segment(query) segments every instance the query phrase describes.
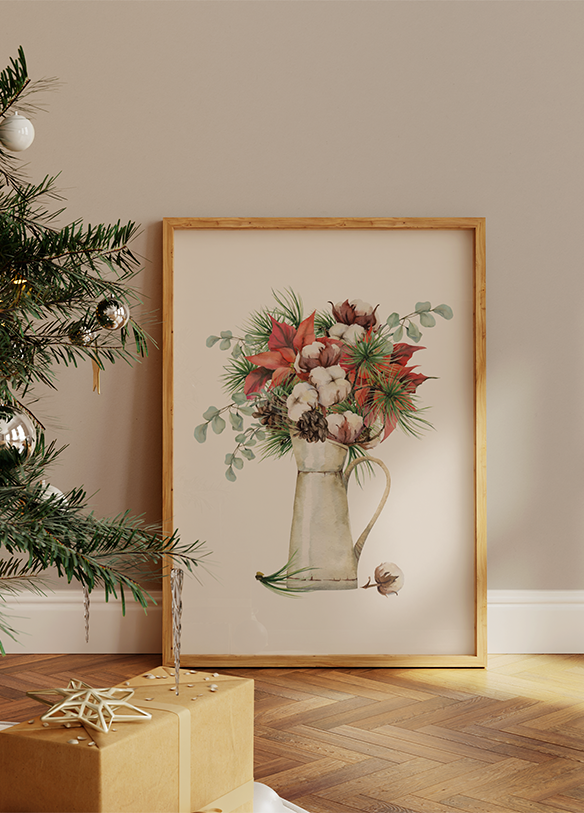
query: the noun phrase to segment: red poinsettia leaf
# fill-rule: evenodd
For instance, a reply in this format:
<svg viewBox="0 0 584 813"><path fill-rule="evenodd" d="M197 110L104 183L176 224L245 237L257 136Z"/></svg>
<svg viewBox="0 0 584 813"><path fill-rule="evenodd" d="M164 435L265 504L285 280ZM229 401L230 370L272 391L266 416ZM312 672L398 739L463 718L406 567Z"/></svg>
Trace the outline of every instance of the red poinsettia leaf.
<svg viewBox="0 0 584 813"><path fill-rule="evenodd" d="M288 376L294 372L291 367L280 367L272 374L272 386L277 386L281 384Z"/></svg>
<svg viewBox="0 0 584 813"><path fill-rule="evenodd" d="M272 332L268 341L268 346L269 350L273 351L285 348L293 349L294 345L293 343L296 335L296 329L290 324L283 322L278 322L270 315L272 326Z"/></svg>
<svg viewBox="0 0 584 813"><path fill-rule="evenodd" d="M293 364L296 358L296 353L294 349L288 348L280 348L279 352L280 352L282 359L281 366L288 366Z"/></svg>
<svg viewBox="0 0 584 813"><path fill-rule="evenodd" d="M244 384L244 391L247 398L251 398L253 395L261 390L265 384L272 376L272 372L264 367L259 367L252 371L246 376Z"/></svg>
<svg viewBox="0 0 584 813"><path fill-rule="evenodd" d="M420 346L413 346L406 343L397 343L393 346L393 350L391 354L391 362L403 366L407 363L415 351L425 349L427 348Z"/></svg>
<svg viewBox="0 0 584 813"><path fill-rule="evenodd" d="M305 346L313 343L316 339L314 331L314 321L316 310L311 315L302 321L299 326L293 341L293 347L298 353Z"/></svg>
<svg viewBox="0 0 584 813"><path fill-rule="evenodd" d="M384 427L384 433L382 438L382 442L394 431L397 425L397 415L392 415L385 420Z"/></svg>
<svg viewBox="0 0 584 813"><path fill-rule="evenodd" d="M282 366L286 365L286 360L284 360L280 351L268 351L253 355L246 356L246 359L252 363L270 370L275 370Z"/></svg>
<svg viewBox="0 0 584 813"><path fill-rule="evenodd" d="M405 367L403 370L402 380L404 381L406 391L411 393L415 392L416 388L430 377L412 371L416 368L409 368Z"/></svg>

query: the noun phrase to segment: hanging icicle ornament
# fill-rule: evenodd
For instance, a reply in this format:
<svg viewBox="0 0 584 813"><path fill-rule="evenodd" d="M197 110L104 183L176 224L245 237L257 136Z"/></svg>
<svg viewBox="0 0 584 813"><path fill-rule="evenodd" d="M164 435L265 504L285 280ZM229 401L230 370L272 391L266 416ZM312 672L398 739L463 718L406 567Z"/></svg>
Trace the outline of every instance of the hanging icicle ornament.
<svg viewBox="0 0 584 813"><path fill-rule="evenodd" d="M3 404L0 408L0 464L16 465L23 462L32 452L36 444L37 433L32 419L24 412L11 405Z"/></svg>
<svg viewBox="0 0 584 813"><path fill-rule="evenodd" d="M14 115L7 117L0 125L0 144L10 151L17 152L26 150L33 142L35 134L34 128L31 122L25 117L19 114L15 111Z"/></svg>
<svg viewBox="0 0 584 813"><path fill-rule="evenodd" d="M90 610L90 598L88 588L83 584L83 602L84 610L85 632L85 642L89 644L89 632Z"/></svg>
<svg viewBox="0 0 584 813"><path fill-rule="evenodd" d="M96 318L101 327L110 330L115 330L120 329L126 326L130 318L130 313L129 309L124 303L114 299L104 299L97 304L96 311Z"/></svg>
<svg viewBox="0 0 584 813"><path fill-rule="evenodd" d="M101 386L100 375L101 369L99 365L95 359L92 359L93 385L92 391L97 393L98 395L101 394ZM97 351L97 342L96 344L96 353Z"/></svg>
<svg viewBox="0 0 584 813"><path fill-rule="evenodd" d="M173 650L175 670L175 688L177 697L179 693L180 669L181 624L182 612L182 589L184 574L181 568L172 568L170 573L171 597L172 630L173 634Z"/></svg>

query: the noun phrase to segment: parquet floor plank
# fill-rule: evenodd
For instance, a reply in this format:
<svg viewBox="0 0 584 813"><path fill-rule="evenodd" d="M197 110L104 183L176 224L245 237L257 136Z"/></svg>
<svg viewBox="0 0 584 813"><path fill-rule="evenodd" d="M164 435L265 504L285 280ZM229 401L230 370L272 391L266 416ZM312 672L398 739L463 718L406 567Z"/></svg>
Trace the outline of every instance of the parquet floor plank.
<svg viewBox="0 0 584 813"><path fill-rule="evenodd" d="M514 813L508 806L504 806L492 800L485 802L483 800L464 795L458 795L443 800L443 803L449 805L459 813L495 813ZM548 809L547 813L554 813Z"/></svg>
<svg viewBox="0 0 584 813"><path fill-rule="evenodd" d="M506 782L516 774L521 774L531 763L513 758L510 758L488 766L481 764L474 770L466 772L463 776L445 781L441 780L433 787L425 787L423 797L437 801L443 801L450 796L456 795L462 792L468 793L487 784Z"/></svg>
<svg viewBox="0 0 584 813"><path fill-rule="evenodd" d="M553 756L527 748L519 746L491 740L471 734L465 731L458 731L448 728L431 725L420 729L421 733L432 735L446 740L450 740L471 746L486 753L493 753L499 756L513 756L531 762L544 762L554 758Z"/></svg>
<svg viewBox="0 0 584 813"><path fill-rule="evenodd" d="M458 813L456 809L444 803L426 799L415 795L400 798L393 803L397 806L396 810L409 810L418 813ZM402 805L413 805L409 807L402 808Z"/></svg>
<svg viewBox="0 0 584 813"><path fill-rule="evenodd" d="M546 741L545 733L541 735L541 739L520 734L516 734L503 730L491 729L481 726L476 726L472 725L465 727L464 732L475 733L480 736L484 731L484 736L488 739L512 745L516 745L537 751L550 756L556 756L579 761L584 761L584 754L581 750L569 748Z"/></svg>
<svg viewBox="0 0 584 813"><path fill-rule="evenodd" d="M567 811L570 813L582 813L583 808L582 805L582 801L566 795L558 795L546 798L545 802L552 810L561 811Z"/></svg>
<svg viewBox="0 0 584 813"><path fill-rule="evenodd" d="M423 758L417 758L399 765L388 766L377 774L373 779L369 777L360 777L341 782L335 787L331 787L325 791L321 791L319 795L331 800L342 801L359 795L363 795L380 803L389 801L379 795L385 792L390 793L390 789L398 785L413 785L420 775L426 776L433 770L441 767L431 760ZM423 787L424 780L420 783Z"/></svg>
<svg viewBox="0 0 584 813"><path fill-rule="evenodd" d="M384 722L386 714L396 709L400 709L405 705L410 705L411 700L399 697L395 697L375 703L371 701L359 708L346 710L341 713L313 722L315 727L327 730L345 725L355 725L361 728L370 729L374 729Z"/></svg>
<svg viewBox="0 0 584 813"><path fill-rule="evenodd" d="M276 694L293 699L301 700L312 694L317 694L321 697L335 701L351 699L355 694L345 691L339 691L334 685L332 681L328 684L324 680L320 686L316 676L306 676L313 679L306 682L296 674L273 678L256 680L258 689L268 693Z"/></svg>
<svg viewBox="0 0 584 813"><path fill-rule="evenodd" d="M374 786L372 782L366 790L366 795L383 802L394 802L403 796L415 794L427 798L426 792L428 788L434 788L438 783L463 776L479 765L476 761L462 758L446 765L442 764L436 764L430 769L400 778L396 775L389 780L386 774L384 781ZM335 789L335 795L342 792L346 786L345 782ZM410 763L406 763L402 768L410 767ZM347 786L347 791L351 790Z"/></svg>
<svg viewBox="0 0 584 813"><path fill-rule="evenodd" d="M312 773L308 776L300 771L286 772L289 784L284 784L279 792L282 797L289 799L293 796L296 797L300 794L305 795L311 795L321 793L331 787L337 788L340 782L342 787L353 779L370 777L373 782L385 770L388 763L382 760L372 758L350 765L340 765L336 769L328 770L323 768L317 776Z"/></svg>
<svg viewBox="0 0 584 813"><path fill-rule="evenodd" d="M318 796L307 795L296 799L295 804L313 813L356 813L365 809L362 807L354 807L344 803L330 801ZM405 813L412 813L410 810ZM387 811L386 807L384 810Z"/></svg>
<svg viewBox="0 0 584 813"><path fill-rule="evenodd" d="M206 665L205 670L253 678L256 682L256 747L254 759L256 778L312 813L584 813L584 655L497 655L489 657L489 669L253 668L214 669ZM0 659L0 719L22 721L37 715L44 708L26 696L26 690L64 685L73 676L96 686L112 685L160 664L160 655L55 655L10 655Z"/></svg>
<svg viewBox="0 0 584 813"><path fill-rule="evenodd" d="M401 750L395 749L393 741L388 738L374 733L367 737L365 732L348 727L340 732L317 730L309 727L298 726L291 730L300 734L304 733L313 740L324 743L335 744L349 748L356 753L369 756L377 756L391 762L400 763L410 761L416 757Z"/></svg>
<svg viewBox="0 0 584 813"><path fill-rule="evenodd" d="M301 701L295 702L289 699L282 698L282 702L276 705L276 707L260 713L258 716L258 721L265 725L282 726L293 725L292 719L305 719L309 720L318 719L322 716L325 716L325 709L330 709L332 714L336 713L337 704L330 700L325 698L311 696ZM351 698L347 703L355 705L355 701Z"/></svg>
<svg viewBox="0 0 584 813"><path fill-rule="evenodd" d="M313 736L313 732L309 728L308 736L304 737L296 733L262 726L256 723L255 730L256 747L263 747L273 753L280 753L293 751L296 755L299 751L313 757L328 757L340 760L348 764L362 761L372 756L378 756L389 759L389 752L385 749L379 749L379 753L372 753L372 748L361 751L347 748L345 739L339 737L337 742L343 742L346 747L341 747Z"/></svg>

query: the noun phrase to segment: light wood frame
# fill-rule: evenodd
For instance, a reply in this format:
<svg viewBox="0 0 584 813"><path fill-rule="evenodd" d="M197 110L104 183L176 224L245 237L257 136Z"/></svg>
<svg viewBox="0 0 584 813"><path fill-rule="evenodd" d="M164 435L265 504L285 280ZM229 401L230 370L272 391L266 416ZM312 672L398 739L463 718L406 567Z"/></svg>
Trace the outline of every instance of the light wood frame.
<svg viewBox="0 0 584 813"><path fill-rule="evenodd" d="M475 556L475 654L453 655L284 655L183 655L181 659L184 666L321 667L485 667L487 653L486 620L486 341L485 299L486 227L485 218L168 218L163 219L163 500L164 532L170 534L173 529L173 286L174 236L176 231L200 229L245 230L302 229L416 230L470 230L473 236L473 293L474 359L474 476ZM172 664L172 632L170 587L168 577L171 561L164 564L163 593L163 664Z"/></svg>

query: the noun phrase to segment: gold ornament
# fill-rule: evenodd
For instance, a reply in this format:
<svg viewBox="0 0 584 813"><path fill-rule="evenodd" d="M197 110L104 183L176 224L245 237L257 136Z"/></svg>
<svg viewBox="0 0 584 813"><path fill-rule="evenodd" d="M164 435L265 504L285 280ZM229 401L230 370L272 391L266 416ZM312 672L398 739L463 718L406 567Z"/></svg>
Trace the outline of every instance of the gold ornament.
<svg viewBox="0 0 584 813"><path fill-rule="evenodd" d="M67 688L59 688L42 691L28 691L27 695L52 707L40 718L44 725L51 723L68 724L75 721L108 734L113 722L120 722L142 720L150 720L153 715L127 702L134 694L134 689L112 688L104 688L96 689L79 680L71 679ZM131 713L119 713L118 709L129 709ZM62 697L61 701L54 703L55 695Z"/></svg>

